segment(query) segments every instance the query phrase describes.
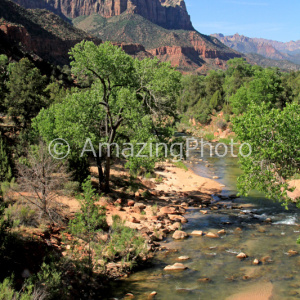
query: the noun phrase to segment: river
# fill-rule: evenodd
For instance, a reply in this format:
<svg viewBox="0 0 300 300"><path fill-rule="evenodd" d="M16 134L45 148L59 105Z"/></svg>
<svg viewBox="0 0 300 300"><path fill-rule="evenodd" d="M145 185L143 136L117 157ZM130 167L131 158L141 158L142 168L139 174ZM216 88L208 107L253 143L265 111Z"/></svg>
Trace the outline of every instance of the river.
<svg viewBox="0 0 300 300"><path fill-rule="evenodd" d="M155 256L151 267L133 274L127 279L118 281L113 284L114 298L123 299L126 293L133 293L136 299L147 299L152 290L157 292L155 299L175 300L184 299L214 299L243 300L250 299L254 300L261 299L300 299L300 256L296 255L292 256L288 254L288 250L296 250L300 252L300 246L295 243L299 235L300 237L299 216L297 209L293 206L287 210L279 204L266 199L258 193L232 200L226 198L229 194L236 193L236 180L240 172L236 158L228 156L222 158L210 157L207 147L201 162L200 151L192 151L190 160L185 164L200 176L211 178L218 175L217 181L224 185L221 198L215 197L216 202L225 204L227 208L211 211L205 215L201 214L198 208L188 208L186 216L189 222L183 226L183 230L190 234L194 230L213 231L225 229L227 233L218 239L192 236L185 240L174 241L170 235L162 245L179 250L175 252L162 251ZM183 254L191 258L183 262L188 268L184 272L170 273L163 271L164 266L178 262L177 258ZM246 253L249 257L243 261L235 257L240 252ZM252 265L255 258L262 262L258 265ZM268 218L272 219L271 223L264 222ZM208 277L210 281L198 281Z"/></svg>

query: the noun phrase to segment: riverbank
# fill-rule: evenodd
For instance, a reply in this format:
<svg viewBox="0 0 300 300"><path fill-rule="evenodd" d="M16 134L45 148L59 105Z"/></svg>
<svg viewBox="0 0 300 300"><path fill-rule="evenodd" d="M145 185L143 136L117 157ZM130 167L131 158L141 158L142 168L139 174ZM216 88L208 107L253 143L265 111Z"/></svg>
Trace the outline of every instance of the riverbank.
<svg viewBox="0 0 300 300"><path fill-rule="evenodd" d="M193 171L180 168L171 163L162 163L158 164L155 170L156 177L147 179L142 177L132 179L122 163L113 166L111 173L112 179L113 191L106 196L100 198L99 204L105 206L107 210L106 214L108 225L112 224L113 216L118 215L124 222L126 226L135 229L140 232L147 242L148 251L153 253L157 251L167 249L161 243L169 234L181 229L183 225L188 221L185 216L187 207L196 207L200 209L208 209L213 201L212 195L220 193L222 186L214 180L202 177L194 173ZM113 277L117 277L128 276L130 269L120 270L117 264L109 263L108 273ZM96 168L91 168L92 175L97 176L97 172Z"/></svg>

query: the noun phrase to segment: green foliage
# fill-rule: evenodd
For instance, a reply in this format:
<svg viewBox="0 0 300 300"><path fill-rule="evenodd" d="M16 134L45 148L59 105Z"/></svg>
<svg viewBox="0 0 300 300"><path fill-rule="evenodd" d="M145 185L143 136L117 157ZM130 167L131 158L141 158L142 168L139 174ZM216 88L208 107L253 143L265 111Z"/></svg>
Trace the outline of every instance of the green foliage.
<svg viewBox="0 0 300 300"><path fill-rule="evenodd" d="M32 118L38 114L41 108L46 106L47 102L44 96L44 90L46 86L46 77L41 75L40 71L26 58L22 58L18 63L13 63L9 65L9 80L7 83L8 93L5 102L5 104L9 114L17 125L22 127L27 128Z"/></svg>
<svg viewBox="0 0 300 300"><path fill-rule="evenodd" d="M8 59L6 55L0 55L0 113L2 113L6 111L4 102L5 96L6 98L7 89L6 85L8 80Z"/></svg>
<svg viewBox="0 0 300 300"><path fill-rule="evenodd" d="M172 163L178 168L180 168L186 171L188 171L188 169L186 165L181 161L176 162Z"/></svg>
<svg viewBox="0 0 300 300"><path fill-rule="evenodd" d="M38 224L36 211L30 208L29 206L16 203L12 205L10 204L6 209L5 213L8 219L13 223L13 227L17 227L21 225L28 226L35 226Z"/></svg>
<svg viewBox="0 0 300 300"><path fill-rule="evenodd" d="M71 95L67 95L63 101L52 106L46 110L42 110L34 122L34 127L48 143L59 136L69 142L74 157L79 157L87 139L91 139L87 147L91 151L87 154L96 160L99 173L99 188L107 191L110 177L110 168L112 160L117 151L116 146L102 148L99 152L99 144L105 145L115 143L122 144L129 141L134 144L141 143L149 143L153 141L168 141L173 133L173 129L176 119L176 102L181 86L181 74L166 63L161 63L156 59L145 59L141 61L128 55L119 47L113 46L109 41L98 46L91 42L81 42L70 51L71 59L72 73L79 78L89 79L93 84L88 90L75 90ZM155 158L150 159L132 157L128 159L131 170L138 170L140 166L145 168L149 171L154 168Z"/></svg>
<svg viewBox="0 0 300 300"><path fill-rule="evenodd" d="M128 227L124 226L124 222L119 218L121 217L117 216L113 216L113 220L112 231L110 237L109 243L107 247L107 258L111 261L120 260L120 259L124 262L128 262L135 263L136 259L141 257L146 254L147 250L146 244L144 238L135 230Z"/></svg>
<svg viewBox="0 0 300 300"><path fill-rule="evenodd" d="M263 102L260 106L253 103L249 105L248 111L241 116L234 118L233 124L233 128L241 141L249 143L252 149L250 156L246 157L240 157L240 162L243 173L238 180L238 187L240 192L246 195L249 191L254 189L265 193L265 195L271 199L281 201L286 206L291 201L286 192L291 190L288 186L287 180L292 176L299 171L300 156L298 146L300 143L300 138L298 133L300 129L300 107L297 103L289 104L281 110L276 108L270 108L268 103Z"/></svg>
<svg viewBox="0 0 300 300"><path fill-rule="evenodd" d="M0 182L9 181L12 179L13 173L13 165L10 151L6 142L6 141L5 137L2 137L0 133Z"/></svg>
<svg viewBox="0 0 300 300"><path fill-rule="evenodd" d="M89 176L82 186L83 194L79 196L80 206L81 206L80 211L76 213L74 219L69 221L68 231L78 239L73 241L73 254L78 263L77 266L90 277L93 275L93 271L99 265L98 261L102 256L103 246L103 242L96 237L104 231L102 230L108 228L106 220L105 208L95 204L98 200L96 196L95 191L92 186L91 179ZM86 254L83 259L79 259L84 254L75 247L79 245L78 238L85 243L83 245L86 250Z"/></svg>
<svg viewBox="0 0 300 300"><path fill-rule="evenodd" d="M216 122L216 126L220 129L225 130L227 127L227 122L225 120L221 119Z"/></svg>
<svg viewBox="0 0 300 300"><path fill-rule="evenodd" d="M101 231L107 227L106 219L105 208L101 206L94 204L99 200L96 196L95 191L92 185L90 177L82 184L83 194L79 196L80 207L80 212L77 212L74 219L70 221L69 228L71 233L77 236L88 242L92 241L96 233Z"/></svg>
<svg viewBox="0 0 300 300"><path fill-rule="evenodd" d="M8 236L8 230L11 226L11 223L9 219L5 218L5 207L3 203L1 201L0 204L0 260L2 261L4 254L6 251L6 247Z"/></svg>
<svg viewBox="0 0 300 300"><path fill-rule="evenodd" d="M222 98L220 90L217 90L213 95L210 100L210 107L213 109L217 109L222 103Z"/></svg>
<svg viewBox="0 0 300 300"><path fill-rule="evenodd" d="M65 183L63 188L65 196L73 196L77 195L80 191L80 182L76 181L69 181Z"/></svg>
<svg viewBox="0 0 300 300"><path fill-rule="evenodd" d="M62 282L62 272L58 263L52 262L49 263L43 262L39 272L28 279L25 283L28 290L33 290L34 288L38 288L42 291L44 291L43 294L46 295L45 299L54 300L60 298L64 298L65 288Z"/></svg>
<svg viewBox="0 0 300 300"><path fill-rule="evenodd" d="M10 278L6 278L1 284L0 282L0 300L34 300L33 296L31 293L31 291L26 291L22 293L17 291L13 288L12 280Z"/></svg>
<svg viewBox="0 0 300 300"><path fill-rule="evenodd" d="M207 141L211 141L215 139L215 138L214 134L210 133L208 133L204 135L204 139Z"/></svg>
<svg viewBox="0 0 300 300"><path fill-rule="evenodd" d="M282 82L279 71L276 69L263 69L254 72L254 76L252 80L248 83L246 83L230 98L230 102L234 113L239 114L245 111L251 102L259 105L264 102L266 103L269 109L276 107L280 108L284 107L287 101L282 94L284 90L282 84Z"/></svg>

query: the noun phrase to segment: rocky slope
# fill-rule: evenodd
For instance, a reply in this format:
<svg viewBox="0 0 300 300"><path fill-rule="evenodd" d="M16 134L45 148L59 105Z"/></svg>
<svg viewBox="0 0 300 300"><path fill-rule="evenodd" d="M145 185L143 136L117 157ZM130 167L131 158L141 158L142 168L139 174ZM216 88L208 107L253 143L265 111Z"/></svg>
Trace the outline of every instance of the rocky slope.
<svg viewBox="0 0 300 300"><path fill-rule="evenodd" d="M97 43L101 43L99 39L95 39L83 31L73 27L71 24L65 22L60 18L54 14L46 10L27 10L8 0L0 0L0 29L1 41L4 47L1 47L1 52L7 54L14 52L13 49L18 49L19 55L23 56L33 54L42 59L51 63L62 64L68 64L68 50L83 39L93 40Z"/></svg>
<svg viewBox="0 0 300 300"><path fill-rule="evenodd" d="M210 35L217 38L223 43L229 47L243 53L248 54L256 54L261 55L268 59L280 60L286 61L286 60L296 64L300 62L300 41L295 42L291 41L292 42L285 43L269 40L257 38L251 38L241 35L237 34L230 36L225 36L222 34L214 34Z"/></svg>
<svg viewBox="0 0 300 300"><path fill-rule="evenodd" d="M98 14L106 18L117 16L125 12L138 14L158 25L170 29L178 29L193 30L193 27L186 9L185 2L182 0L83 0L15 0L15 2L26 8L42 8L50 10L58 15L70 18L75 18L81 16L86 16L94 14Z"/></svg>
<svg viewBox="0 0 300 300"><path fill-rule="evenodd" d="M96 14L89 16L82 16L73 20L75 26L103 40L108 40L116 42L122 42L142 44L149 53L157 57L162 61L170 61L173 66L178 66L179 70L185 72L206 73L208 69L222 69L226 68L226 60L236 57L241 57L241 54L225 46L218 39L201 34L193 30L170 30L157 25L138 14L123 13L123 14L109 18L105 18Z"/></svg>
<svg viewBox="0 0 300 300"><path fill-rule="evenodd" d="M195 31L192 25L183 0L87 0L83 1L79 0L13 0L17 3L28 8L45 8L50 10L61 16L71 18L74 25L92 35L103 40L108 40L117 43L133 44L136 46L123 46L127 49L143 49L133 55L139 57L156 56L162 61L170 61L173 66L178 66L180 70L184 72L205 73L210 69L222 69L226 68L226 61L232 58L241 56L241 54L225 46L215 38L203 35Z"/></svg>

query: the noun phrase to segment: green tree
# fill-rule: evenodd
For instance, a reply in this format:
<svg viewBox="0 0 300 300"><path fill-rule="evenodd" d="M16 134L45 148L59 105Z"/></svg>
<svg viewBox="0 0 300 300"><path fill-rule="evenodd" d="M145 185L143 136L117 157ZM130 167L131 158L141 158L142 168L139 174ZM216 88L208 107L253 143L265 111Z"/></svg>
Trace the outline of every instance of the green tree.
<svg viewBox="0 0 300 300"><path fill-rule="evenodd" d="M2 182L9 181L12 179L13 173L13 164L10 151L7 144L5 137L2 137L1 133L0 135L0 183Z"/></svg>
<svg viewBox="0 0 300 300"><path fill-rule="evenodd" d="M0 114L4 113L5 111L5 107L4 100L6 96L7 90L6 83L7 85L8 75L8 60L7 56L3 55L0 55Z"/></svg>
<svg viewBox="0 0 300 300"><path fill-rule="evenodd" d="M221 93L218 89L213 95L210 100L210 107L213 109L217 109L222 103L222 98Z"/></svg>
<svg viewBox="0 0 300 300"><path fill-rule="evenodd" d="M230 102L234 113L237 114L244 112L251 102L259 105L264 102L268 105L269 109L274 107L283 108L289 100L285 98L283 93L284 89L282 85L281 73L276 69L267 68L267 69L259 70L255 71L253 79L249 82L244 83L244 85L230 98Z"/></svg>
<svg viewBox="0 0 300 300"><path fill-rule="evenodd" d="M41 111L35 122L35 126L43 138L48 142L55 138L60 137L68 141L78 157L88 138L91 143L88 148L93 145L95 151L91 153L96 160L99 176L99 186L101 190L107 191L109 187L111 159L116 147L105 147L100 153L98 145L105 143L109 144L132 141L139 137L139 143L147 142L151 139L168 140L172 133L169 129L173 127L176 117L176 102L181 86L181 74L166 63L161 63L156 59L135 60L124 52L121 48L114 46L108 42L97 46L91 42L82 42L74 47L70 52L72 60L72 71L76 77L90 78L93 83L92 87L85 91L77 91L65 98L63 102L55 105L49 109Z"/></svg>
<svg viewBox="0 0 300 300"><path fill-rule="evenodd" d="M93 275L93 271L98 264L98 260L102 257L103 245L103 241L99 240L98 237L108 226L106 222L106 211L104 207L95 204L98 200L95 191L92 186L91 179L90 177L82 184L83 194L79 198L81 209L80 207L80 212L76 213L74 218L69 222L68 231L74 236L81 239L81 241L84 241L84 249L86 249L87 254L85 259L80 264L90 277ZM73 247L75 256L76 256L76 249L75 244L79 241L74 239L74 243ZM81 258L82 253L78 253Z"/></svg>
<svg viewBox="0 0 300 300"><path fill-rule="evenodd" d="M9 65L9 80L6 85L8 89L8 93L5 101L5 105L8 111L9 116L13 119L16 125L26 129L30 125L31 119L37 115L41 108L47 106L47 101L44 97L44 90L46 86L46 77L41 75L40 71L25 57L18 62Z"/></svg>
<svg viewBox="0 0 300 300"><path fill-rule="evenodd" d="M300 154L299 150L300 138L299 134L300 126L300 106L295 103L289 104L281 110L277 108L270 108L268 104L263 102L260 106L254 103L249 105L247 112L233 120L234 130L240 140L249 143L251 147L250 155L247 156L248 149L244 149L245 157L240 156L240 162L243 173L238 179L238 187L241 193L245 195L250 191L255 189L264 193L268 198L280 201L286 206L291 200L286 192L291 191L288 186L288 181L294 174L299 172L300 162Z"/></svg>

